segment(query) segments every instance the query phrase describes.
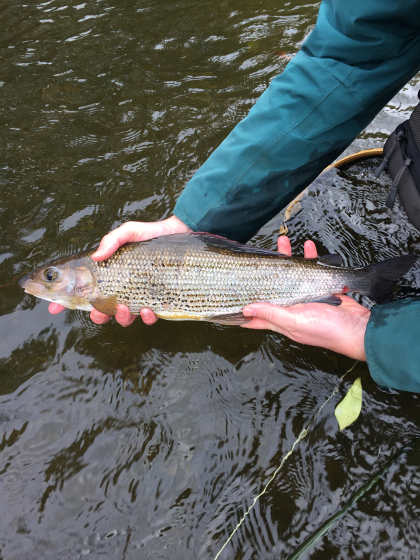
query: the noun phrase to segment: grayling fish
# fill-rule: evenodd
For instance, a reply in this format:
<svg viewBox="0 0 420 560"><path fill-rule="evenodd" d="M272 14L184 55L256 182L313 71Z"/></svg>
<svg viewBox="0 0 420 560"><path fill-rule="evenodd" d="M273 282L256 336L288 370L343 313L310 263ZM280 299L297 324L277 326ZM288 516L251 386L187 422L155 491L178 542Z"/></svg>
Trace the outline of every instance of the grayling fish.
<svg viewBox="0 0 420 560"><path fill-rule="evenodd" d="M123 246L106 261L95 262L88 256L73 258L43 268L20 282L26 292L72 309L97 310L111 315L115 314L117 303L126 304L132 313L138 313L142 307L151 308L159 317L174 320L201 320L229 324L239 324L245 320L240 310L249 303L261 301L287 305L303 302L325 301L338 304L337 294L353 291L381 300L390 293L393 285L413 264L417 257L409 255L396 258L362 268L349 268L331 264L331 258L308 259L283 256L276 252L250 247L211 234L192 233L169 235L138 243L130 243Z"/></svg>

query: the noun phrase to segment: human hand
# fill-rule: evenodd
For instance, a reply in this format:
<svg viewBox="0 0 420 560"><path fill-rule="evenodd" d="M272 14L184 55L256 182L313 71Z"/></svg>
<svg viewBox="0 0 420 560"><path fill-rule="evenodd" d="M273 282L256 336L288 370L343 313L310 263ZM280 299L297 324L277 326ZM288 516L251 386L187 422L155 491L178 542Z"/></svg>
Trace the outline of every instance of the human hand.
<svg viewBox="0 0 420 560"><path fill-rule="evenodd" d="M191 231L190 228L175 216L169 218L161 221L151 222L127 222L105 235L102 239L98 248L91 256L94 261L101 261L107 259L121 246L129 242L134 242L143 241L164 235L176 233L185 233ZM136 315L131 314L127 306L118 303L115 319L120 325L125 327L130 325L135 320ZM148 325L154 324L158 319L151 309L145 308L140 311L140 315L144 323ZM90 312L91 320L97 324L103 324L109 321L111 317L95 309ZM55 314L59 313L66 308L56 303L50 303L48 309L50 313Z"/></svg>
<svg viewBox="0 0 420 560"><path fill-rule="evenodd" d="M284 335L299 343L326 348L355 359L366 361L364 339L366 328L370 315L370 311L348 296L338 295L342 302L338 307L320 303L305 303L288 306L280 306L267 303L257 303L246 306L243 310L243 315L251 320L242 326L245 328L256 329L269 329ZM278 240L278 251L291 257L291 249L290 242L287 237L281 236ZM312 241L306 241L304 247L304 258L317 258L317 251L315 245Z"/></svg>

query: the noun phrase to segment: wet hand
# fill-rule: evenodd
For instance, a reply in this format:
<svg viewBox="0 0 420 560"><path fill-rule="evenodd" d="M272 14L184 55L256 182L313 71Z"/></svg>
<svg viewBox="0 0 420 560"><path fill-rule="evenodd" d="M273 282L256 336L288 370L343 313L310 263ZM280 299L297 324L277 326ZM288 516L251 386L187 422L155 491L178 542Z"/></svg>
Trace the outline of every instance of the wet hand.
<svg viewBox="0 0 420 560"><path fill-rule="evenodd" d="M370 311L348 296L340 295L341 305L337 307L321 303L307 303L288 306L280 306L267 303L257 303L246 306L243 311L244 316L250 318L250 322L245 324L244 328L272 330L286 336L299 343L326 348L358 360L365 360L364 339L366 328L370 315ZM281 236L278 241L278 250L284 254L291 256L291 247L288 238ZM304 254L306 258L315 258L317 254L315 244L311 241L306 241L304 247Z"/></svg>
<svg viewBox="0 0 420 560"><path fill-rule="evenodd" d="M192 230L175 216L172 216L165 220L154 222L127 222L123 224L103 237L98 248L92 255L92 259L96 261L101 261L108 258L120 247L126 243L133 242L143 241L164 235L176 233L185 233ZM119 304L115 316L116 321L122 326L126 327L132 324L136 317L136 315L131 314L127 306ZM148 325L154 324L158 319L151 309L144 308L140 311L140 315L144 323ZM97 324L104 324L109 321L111 317L94 309L90 314L91 320ZM56 303L50 303L48 308L50 313L55 314L59 313L66 308Z"/></svg>

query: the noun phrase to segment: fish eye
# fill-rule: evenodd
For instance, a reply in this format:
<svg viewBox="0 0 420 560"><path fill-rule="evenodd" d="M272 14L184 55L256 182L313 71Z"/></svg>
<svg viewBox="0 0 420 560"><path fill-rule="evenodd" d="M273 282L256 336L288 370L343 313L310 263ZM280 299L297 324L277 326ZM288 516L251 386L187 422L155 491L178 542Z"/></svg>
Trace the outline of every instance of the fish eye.
<svg viewBox="0 0 420 560"><path fill-rule="evenodd" d="M55 281L58 277L58 272L57 268L53 267L49 267L44 271L44 275L45 279L49 282L51 282Z"/></svg>

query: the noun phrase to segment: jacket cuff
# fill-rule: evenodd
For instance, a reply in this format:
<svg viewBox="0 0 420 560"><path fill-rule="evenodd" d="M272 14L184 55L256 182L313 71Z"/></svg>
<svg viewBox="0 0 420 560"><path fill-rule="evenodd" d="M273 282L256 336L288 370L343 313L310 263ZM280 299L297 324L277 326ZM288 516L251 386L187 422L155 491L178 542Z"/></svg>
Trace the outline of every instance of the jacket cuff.
<svg viewBox="0 0 420 560"><path fill-rule="evenodd" d="M386 304L373 306L365 335L365 352L370 373L375 382L382 386L413 392L420 392L420 298L410 298Z"/></svg>

